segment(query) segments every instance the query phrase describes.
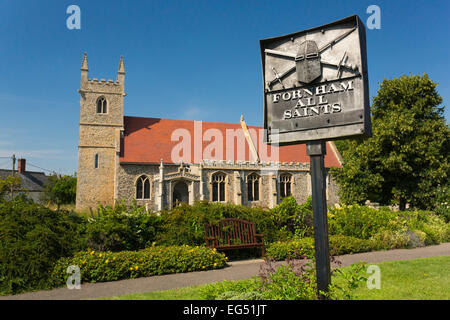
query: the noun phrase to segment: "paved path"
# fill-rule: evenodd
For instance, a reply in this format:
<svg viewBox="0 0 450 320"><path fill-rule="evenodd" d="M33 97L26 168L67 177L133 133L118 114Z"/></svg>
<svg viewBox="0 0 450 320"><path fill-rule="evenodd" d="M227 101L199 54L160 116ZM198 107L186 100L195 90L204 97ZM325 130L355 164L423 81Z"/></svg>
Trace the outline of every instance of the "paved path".
<svg viewBox="0 0 450 320"><path fill-rule="evenodd" d="M133 293L139 293L177 288L221 281L226 280L239 280L246 279L258 274L261 264L264 260L258 259L253 260L239 261L229 263L230 266L219 270L215 270L157 276L100 283L91 283L83 284L79 290L74 289L60 288L47 291L40 291L5 297L0 296L0 300L58 300L81 299L91 299L103 297L109 297ZM342 266L350 265L355 262L364 261L368 263L376 263L384 261L406 260L437 256L450 256L450 242L438 245L412 249L401 249L363 253L339 256L338 259L342 262Z"/></svg>

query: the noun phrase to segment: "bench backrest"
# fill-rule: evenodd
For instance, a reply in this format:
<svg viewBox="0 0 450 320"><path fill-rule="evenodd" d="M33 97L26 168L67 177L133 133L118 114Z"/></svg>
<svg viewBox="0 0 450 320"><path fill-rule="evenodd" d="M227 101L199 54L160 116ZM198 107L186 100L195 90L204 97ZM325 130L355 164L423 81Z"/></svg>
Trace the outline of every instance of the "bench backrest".
<svg viewBox="0 0 450 320"><path fill-rule="evenodd" d="M245 244L256 243L255 230L255 223L247 221L241 219L231 218L227 218L222 220L217 224L209 224L205 225L205 235L206 243L213 246L230 245ZM215 239L208 241L208 237L214 237Z"/></svg>

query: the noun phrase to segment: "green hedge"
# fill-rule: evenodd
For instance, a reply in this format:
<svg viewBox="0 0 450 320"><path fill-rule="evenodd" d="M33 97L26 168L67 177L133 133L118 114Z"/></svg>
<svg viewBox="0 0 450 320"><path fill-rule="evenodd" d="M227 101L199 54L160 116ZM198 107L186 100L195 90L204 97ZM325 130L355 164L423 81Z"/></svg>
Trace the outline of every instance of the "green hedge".
<svg viewBox="0 0 450 320"><path fill-rule="evenodd" d="M63 258L56 263L51 276L53 285L57 286L64 285L70 275L66 273L69 266L74 265L80 268L82 282L97 282L112 281L124 279L143 277L173 273L179 273L223 268L226 264L227 259L225 255L207 247L175 246L156 246L137 251L106 252L86 251L76 253L73 257Z"/></svg>
<svg viewBox="0 0 450 320"><path fill-rule="evenodd" d="M314 239L309 237L304 238L296 239L289 241L280 241L272 243L267 246L266 253L267 256L278 261L284 260L290 258L295 258L297 259L305 256L309 258L314 258Z"/></svg>
<svg viewBox="0 0 450 320"><path fill-rule="evenodd" d="M375 209L370 207L357 205L350 205L339 208L331 208L328 210L329 226L329 234L342 235L363 239L368 239L375 234L383 230L395 230L399 228L401 224L401 219L398 213L392 211L386 208Z"/></svg>
<svg viewBox="0 0 450 320"><path fill-rule="evenodd" d="M329 209L328 216L329 232L333 235L342 235L367 240L371 239L379 242L380 248L385 249L403 247L413 247L423 245L437 244L443 242L450 241L450 224L445 222L445 219L429 211L406 211L394 212L386 208L376 209L364 206L356 205L350 205L339 208Z"/></svg>
<svg viewBox="0 0 450 320"><path fill-rule="evenodd" d="M103 251L140 250L153 245L156 240L156 235L159 231L161 223L161 218L154 213L147 213L144 207L138 207L133 203L129 208L123 203L116 205L114 208L110 206L100 206L96 216L88 218L86 233L87 247L94 250Z"/></svg>
<svg viewBox="0 0 450 320"><path fill-rule="evenodd" d="M263 208L250 208L240 205L213 203L205 201L200 201L192 205L182 204L170 210L163 210L161 213L161 229L156 238L157 244L170 245L202 245L205 243L204 236L204 225L216 222L224 218L238 218L249 221L255 222L256 232L261 233L265 235L265 240L269 242L277 240L283 232L276 225L271 211Z"/></svg>
<svg viewBox="0 0 450 320"><path fill-rule="evenodd" d="M15 294L25 291L48 288L48 275L54 264L60 257L69 256L85 247L83 234L85 223L84 219L65 211L54 211L25 199L17 198L12 201L0 201L0 295Z"/></svg>
<svg viewBox="0 0 450 320"><path fill-rule="evenodd" d="M303 257L312 258L314 257L314 239L309 237L295 239L290 241L280 242L276 242L269 245L267 249L267 256L278 261L284 260L289 258L298 259ZM334 255L338 255L365 252L379 249L379 245L374 241L339 235L331 235L329 238L329 245L330 253Z"/></svg>

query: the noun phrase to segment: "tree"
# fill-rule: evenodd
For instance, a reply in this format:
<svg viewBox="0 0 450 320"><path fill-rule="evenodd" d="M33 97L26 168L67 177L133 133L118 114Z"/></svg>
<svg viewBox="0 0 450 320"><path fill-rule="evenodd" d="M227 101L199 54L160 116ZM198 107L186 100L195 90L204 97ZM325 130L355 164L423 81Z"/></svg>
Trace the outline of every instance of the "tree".
<svg viewBox="0 0 450 320"><path fill-rule="evenodd" d="M41 199L50 203L58 205L57 206L58 211L61 204L71 204L75 203L76 197L76 191L77 177L68 175L61 176L55 175L49 176L48 181L44 187L43 192Z"/></svg>
<svg viewBox="0 0 450 320"><path fill-rule="evenodd" d="M8 176L4 179L0 179L0 199L4 197L4 196L8 194L12 194L11 190L13 190L13 192L22 191L23 191L20 187L20 177L10 175L12 176Z"/></svg>
<svg viewBox="0 0 450 320"><path fill-rule="evenodd" d="M343 168L331 170L340 187L340 194L342 203L364 203L367 199L385 204L398 203L403 211L407 202L413 207L431 209L437 204L440 190L448 186L449 163L450 130L443 117L444 107L440 106L442 99L436 91L436 84L425 74L421 76L403 76L389 80L383 80L371 107L373 136L365 140L349 140L340 143L344 164Z"/></svg>

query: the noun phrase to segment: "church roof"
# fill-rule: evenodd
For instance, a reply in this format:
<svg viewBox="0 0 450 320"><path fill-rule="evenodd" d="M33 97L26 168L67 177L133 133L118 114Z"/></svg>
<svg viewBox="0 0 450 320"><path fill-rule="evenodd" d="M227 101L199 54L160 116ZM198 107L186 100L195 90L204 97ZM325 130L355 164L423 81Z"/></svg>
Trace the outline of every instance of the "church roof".
<svg viewBox="0 0 450 320"><path fill-rule="evenodd" d="M134 117L124 116L124 134L121 144L120 163L160 163L161 159L166 163L179 163L181 158L184 163L199 163L204 160L254 161L252 155L245 138L241 138L245 147L234 138L229 138L233 132L244 137L240 123L229 123L153 118ZM262 143L263 127L247 126L250 132L261 162L294 162L309 163L309 156L307 156L305 144L276 147ZM325 167L341 167L340 157L336 148L332 142L327 142L327 152L325 158ZM216 141L218 135L224 138ZM198 151L201 144L203 152ZM183 145L188 147L181 151ZM230 146L234 145L234 151ZM278 150L278 156L275 155Z"/></svg>

